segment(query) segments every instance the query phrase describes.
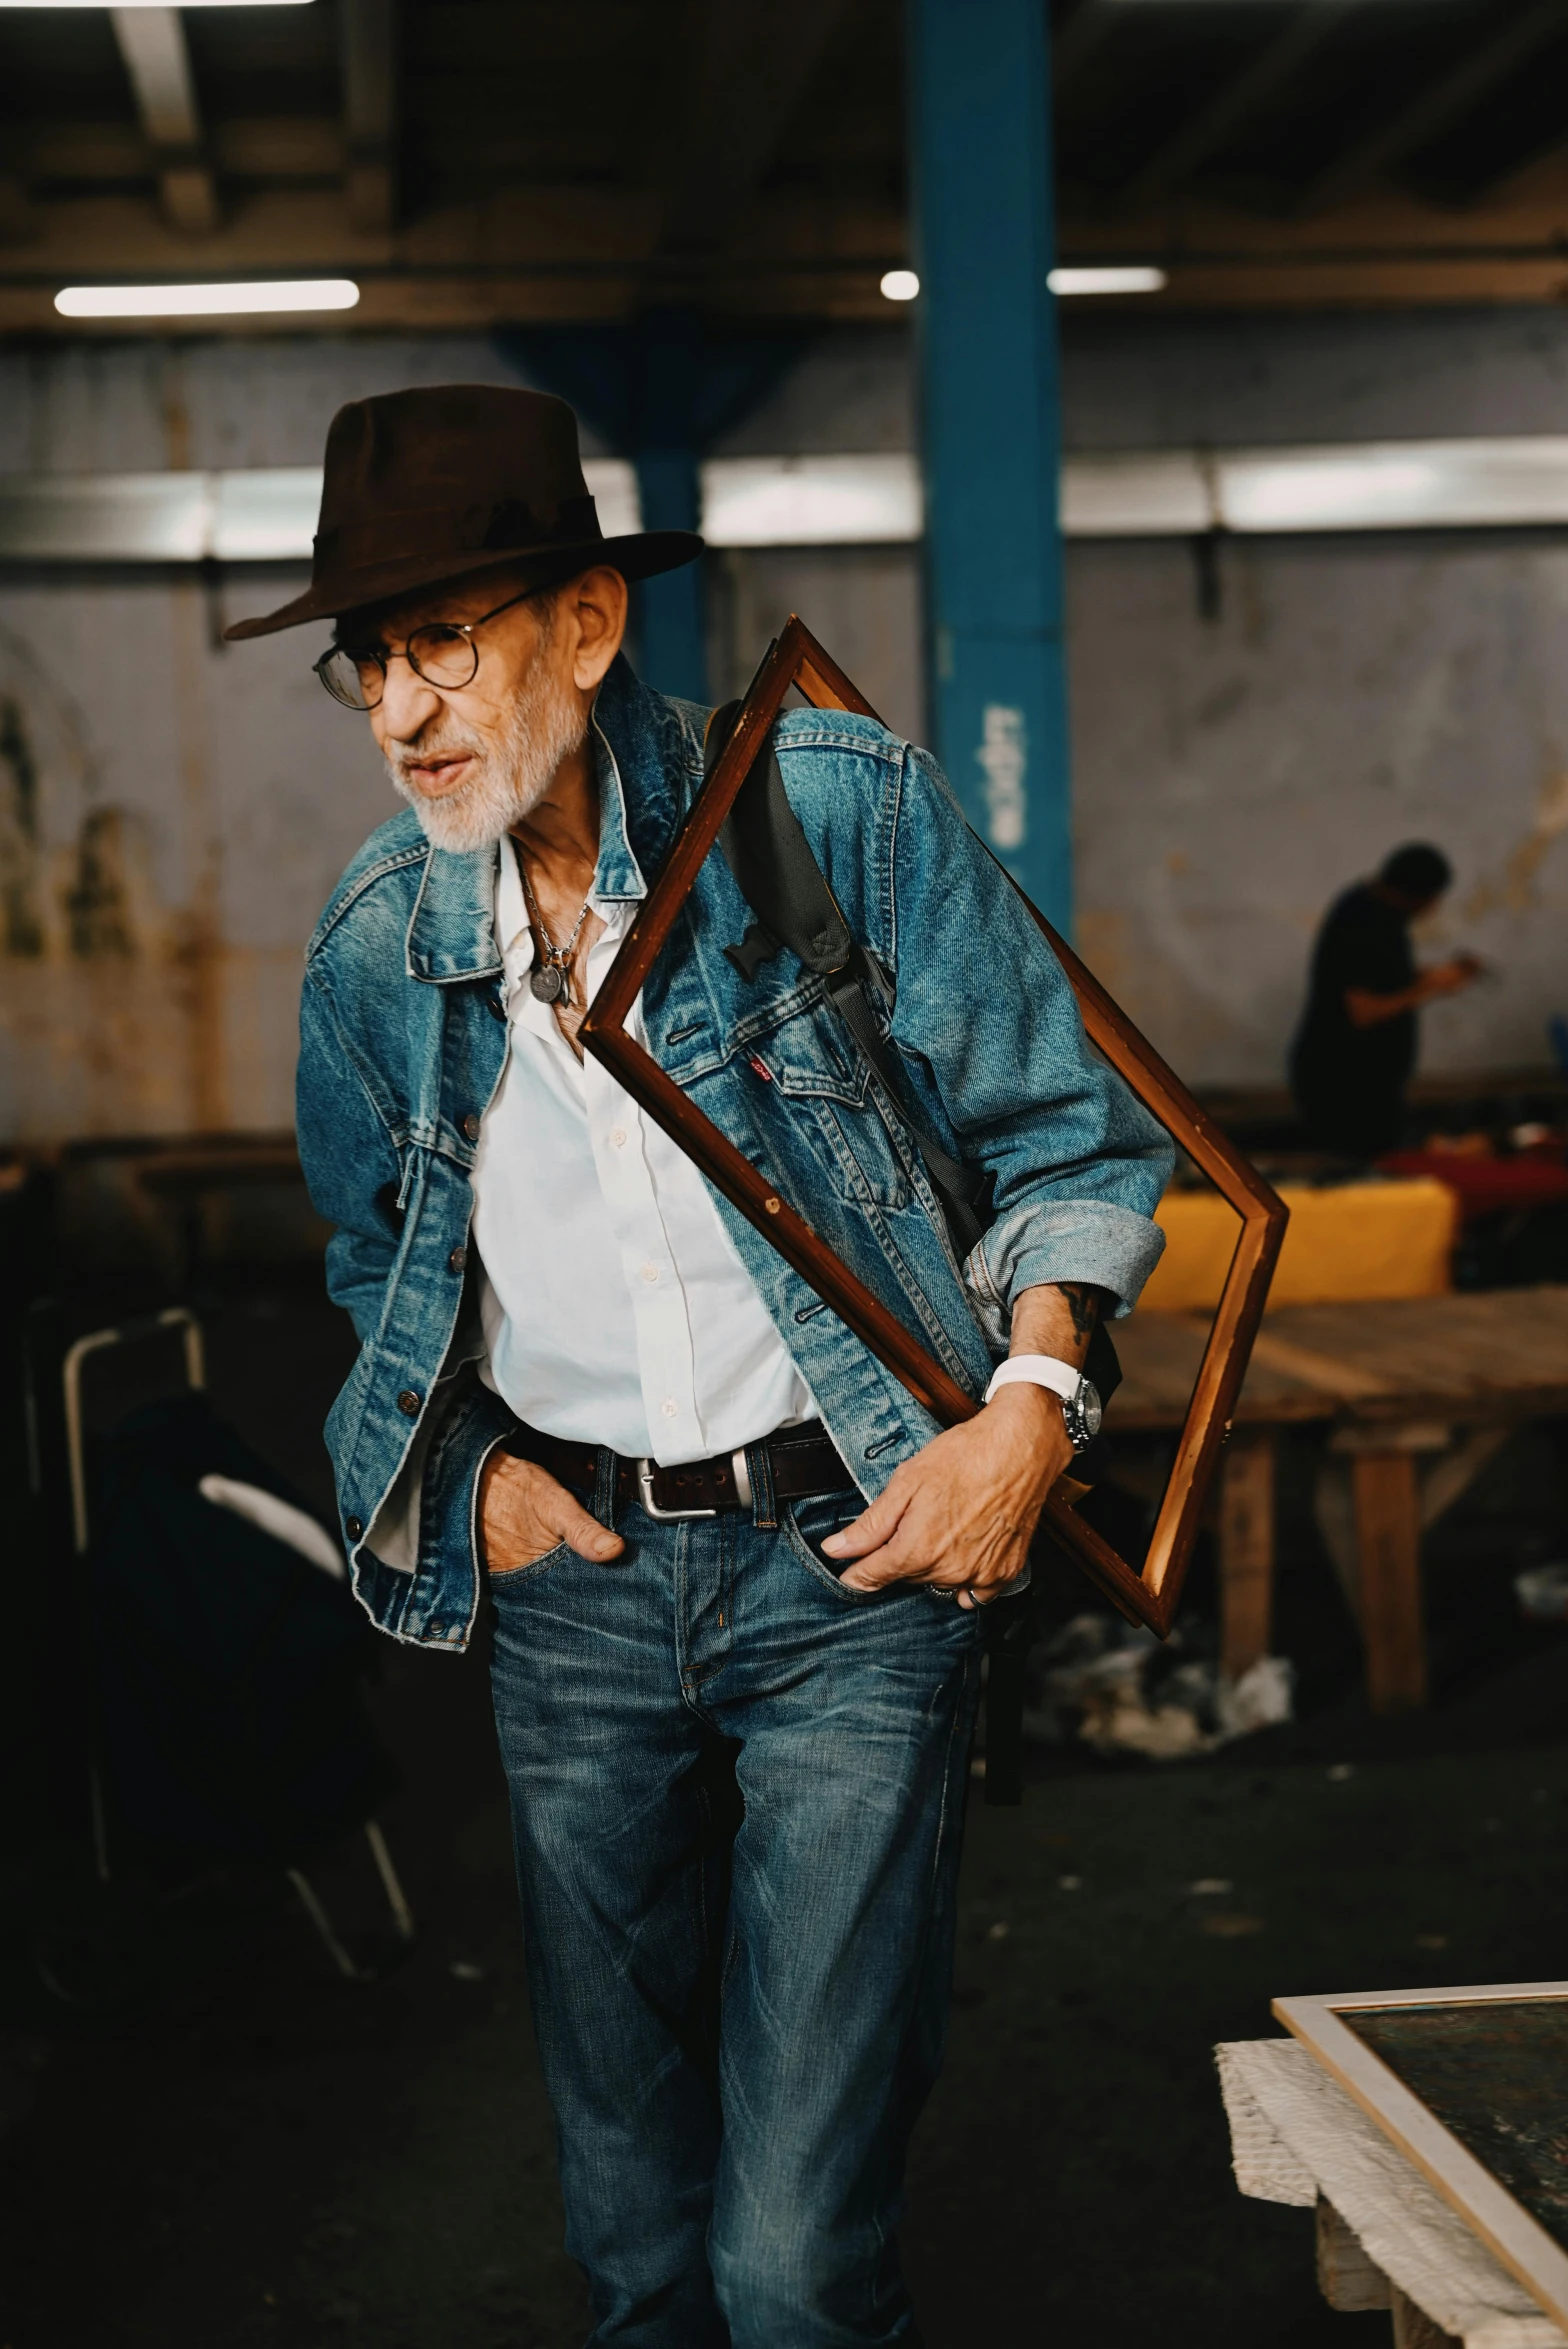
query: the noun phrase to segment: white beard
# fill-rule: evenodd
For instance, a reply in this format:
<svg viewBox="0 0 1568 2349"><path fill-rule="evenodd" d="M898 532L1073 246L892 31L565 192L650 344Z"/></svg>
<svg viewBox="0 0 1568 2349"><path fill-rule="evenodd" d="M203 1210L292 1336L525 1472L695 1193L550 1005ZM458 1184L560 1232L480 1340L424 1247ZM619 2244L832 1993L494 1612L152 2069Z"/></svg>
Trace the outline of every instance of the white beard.
<svg viewBox="0 0 1568 2349"><path fill-rule="evenodd" d="M445 709L412 741L390 745L383 754L394 787L415 809L431 846L454 854L473 853L493 846L541 801L563 761L580 749L587 735L588 718L568 683L558 678L542 642L516 692L499 735L481 736L466 729ZM465 752L475 758L475 770L463 784L437 798L423 793L407 778L406 768L437 755Z"/></svg>

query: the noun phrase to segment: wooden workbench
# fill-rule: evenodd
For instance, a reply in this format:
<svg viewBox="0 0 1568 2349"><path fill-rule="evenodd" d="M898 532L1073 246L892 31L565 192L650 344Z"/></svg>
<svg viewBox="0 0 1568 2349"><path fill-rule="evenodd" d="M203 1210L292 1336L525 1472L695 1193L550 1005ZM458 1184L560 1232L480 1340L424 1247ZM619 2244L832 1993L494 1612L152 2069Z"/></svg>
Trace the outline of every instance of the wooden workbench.
<svg viewBox="0 0 1568 2349"><path fill-rule="evenodd" d="M1235 1676L1269 1649L1274 1563L1274 1454L1281 1426L1329 1422L1331 1455L1348 1463L1351 1542L1346 1574L1362 1625L1370 1701L1383 1712L1423 1703L1427 1694L1419 1563L1420 1532L1450 1505L1516 1426L1534 1418L1568 1412L1568 1285L1287 1309L1269 1315L1258 1337L1221 1474L1218 1512L1224 1667ZM1114 1328L1125 1377L1107 1418L1111 1435L1176 1430L1184 1418L1207 1331L1202 1317L1142 1311Z"/></svg>

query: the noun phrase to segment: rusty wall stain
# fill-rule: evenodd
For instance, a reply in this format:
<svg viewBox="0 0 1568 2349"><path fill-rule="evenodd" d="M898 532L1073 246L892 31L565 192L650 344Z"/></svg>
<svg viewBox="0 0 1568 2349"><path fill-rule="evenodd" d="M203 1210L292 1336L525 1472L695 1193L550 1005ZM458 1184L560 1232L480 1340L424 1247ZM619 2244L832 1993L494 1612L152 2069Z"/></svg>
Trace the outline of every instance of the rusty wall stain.
<svg viewBox="0 0 1568 2349"><path fill-rule="evenodd" d="M286 1123L292 988L272 956L227 949L219 936L218 865L204 696L205 622L198 592L176 589L171 606L179 822L184 868L173 905L154 882L154 821L104 796L81 712L31 644L0 630L0 1072L8 1140L49 1140L80 1134L221 1130L227 1123L228 1049L240 1050L232 1081L253 1115ZM226 1007L233 1002L246 1029L243 1046L226 1033Z"/></svg>
<svg viewBox="0 0 1568 2349"><path fill-rule="evenodd" d="M38 770L22 712L13 697L0 697L0 951L14 957L39 958L45 951L45 936L40 904Z"/></svg>
<svg viewBox="0 0 1568 2349"><path fill-rule="evenodd" d="M1528 830L1516 840L1499 870L1484 874L1465 896L1461 910L1465 918L1474 921L1500 909L1517 914L1529 911L1539 900L1538 875L1555 842L1568 828L1568 770L1554 770L1539 786L1533 820Z"/></svg>
<svg viewBox="0 0 1568 2349"><path fill-rule="evenodd" d="M71 953L83 961L124 960L136 952L127 881L126 820L123 810L109 805L86 812L76 846L74 869L63 894Z"/></svg>
<svg viewBox="0 0 1568 2349"><path fill-rule="evenodd" d="M186 1053L192 1130L213 1133L229 1123L220 893L222 852L214 799L206 698L207 629L203 593L199 583L182 581L171 588L173 681L179 733L179 823L187 861L185 897L173 923L174 958L181 975L187 1023Z"/></svg>
<svg viewBox="0 0 1568 2349"><path fill-rule="evenodd" d="M183 577L170 590L172 681L178 731L180 829L186 856L185 898L172 923L172 947L186 1019L186 1060L190 1121L194 1131L214 1132L228 1125L229 1086L226 1063L225 962L221 926L222 849L213 783L213 765L207 703L207 666L211 651L205 593L198 580ZM167 358L163 395L163 421L167 464L176 471L190 467L191 421L181 352Z"/></svg>
<svg viewBox="0 0 1568 2349"><path fill-rule="evenodd" d="M159 952L118 959L63 957L0 964L0 1067L7 1104L5 1139L30 1144L88 1135L187 1134L197 1129L191 1114L188 975L160 944ZM216 980L229 1014L230 1083L248 1128L282 1130L290 1124L300 958L297 949L227 947L217 963Z"/></svg>

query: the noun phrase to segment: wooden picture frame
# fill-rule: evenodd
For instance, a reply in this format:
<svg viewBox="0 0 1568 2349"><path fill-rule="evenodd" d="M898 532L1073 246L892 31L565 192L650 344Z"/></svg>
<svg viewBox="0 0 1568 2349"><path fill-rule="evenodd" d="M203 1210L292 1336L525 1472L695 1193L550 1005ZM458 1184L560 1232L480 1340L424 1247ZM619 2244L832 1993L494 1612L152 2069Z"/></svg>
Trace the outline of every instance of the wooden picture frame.
<svg viewBox="0 0 1568 2349"><path fill-rule="evenodd" d="M1341 2018L1350 2013L1568 2001L1568 1980L1274 1999L1271 2012L1318 2060L1563 2331L1568 2333L1568 2252L1381 2056Z"/></svg>
<svg viewBox="0 0 1568 2349"><path fill-rule="evenodd" d="M729 738L648 892L580 1030L581 1039L647 1113L686 1151L709 1181L753 1224L942 1425L973 1417L978 1406L914 1337L627 1033L624 1023L790 687L812 705L878 715L796 616L792 616L759 669ZM1288 1217L1284 1204L1205 1114L1057 933L1024 899L1073 986L1089 1038L1242 1218L1237 1244L1141 1573L1075 1513L1070 1494L1057 1486L1041 1520L1052 1536L1126 1616L1164 1636L1170 1631L1212 1473L1227 1434Z"/></svg>

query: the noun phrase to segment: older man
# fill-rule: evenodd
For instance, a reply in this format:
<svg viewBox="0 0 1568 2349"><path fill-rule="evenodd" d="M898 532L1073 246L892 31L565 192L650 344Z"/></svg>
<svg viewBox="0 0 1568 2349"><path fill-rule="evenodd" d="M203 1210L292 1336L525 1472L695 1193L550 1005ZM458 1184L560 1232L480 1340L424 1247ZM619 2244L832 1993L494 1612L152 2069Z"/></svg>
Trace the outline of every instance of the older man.
<svg viewBox="0 0 1568 2349"><path fill-rule="evenodd" d="M856 715L791 712L774 737L788 795L856 937L894 976L899 1101L872 1074L820 983L784 949L746 977L726 956L748 913L721 859L710 859L636 1009L640 1040L987 1408L945 1433L578 1045L577 1028L702 777L705 712L647 689L622 657L628 581L697 555L682 534L600 537L568 408L537 393L452 386L355 403L333 421L311 589L236 637L333 617L321 681L368 721L407 810L375 833L334 892L307 955L298 1126L313 1197L333 1224L328 1283L356 1320L363 1351L329 1423L346 1544L361 1601L394 1637L460 1648L489 1593L496 1720L510 1782L535 2029L557 2119L569 2246L589 2276L599 2343L662 2349L826 2349L917 2339L893 2244L906 2144L943 2045L966 1757L977 1692L979 1604L1020 1578L1042 1502L1095 1416L1080 1370L1099 1309L1130 1307L1161 1245L1150 1218L1169 1165L1164 1138L1086 1047L1066 980L927 757ZM960 1263L910 1125L991 1178L995 1219Z"/></svg>

